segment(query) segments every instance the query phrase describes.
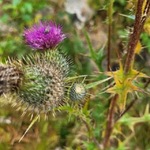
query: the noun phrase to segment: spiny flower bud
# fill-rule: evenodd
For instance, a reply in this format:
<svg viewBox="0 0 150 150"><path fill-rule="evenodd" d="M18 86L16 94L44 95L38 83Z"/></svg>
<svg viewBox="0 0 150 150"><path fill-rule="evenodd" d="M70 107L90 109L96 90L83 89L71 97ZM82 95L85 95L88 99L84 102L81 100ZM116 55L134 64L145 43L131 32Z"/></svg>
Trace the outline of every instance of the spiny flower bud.
<svg viewBox="0 0 150 150"><path fill-rule="evenodd" d="M10 61L12 62L8 65L15 66L13 67L8 66L6 67L0 66L0 82L2 83L0 86L0 93L7 93L0 99L6 99L8 103L20 109L25 113L29 110L29 111L38 113L42 113L46 114L49 111L53 110L64 103L64 99L66 98L65 93L66 95L66 78L68 77L69 71L69 61L67 57L66 57L57 50L53 51L46 51L42 53L40 52L28 55L29 56L24 57L22 61L18 61L18 63L14 62L16 61ZM23 74L18 74L21 72ZM18 70L15 68L18 67Z"/></svg>
<svg viewBox="0 0 150 150"><path fill-rule="evenodd" d="M17 94L22 103L25 107L28 106L28 109L31 110L38 112L42 112L46 113L51 110L62 104L64 99L65 99L65 79L68 75L69 71L69 63L67 59L61 54L57 50L55 51L48 51L44 53L36 53L25 58L24 59L25 64L23 64L23 68L22 70L24 75L23 79L22 84L19 89L18 88Z"/></svg>
<svg viewBox="0 0 150 150"><path fill-rule="evenodd" d="M74 83L71 87L69 93L69 97L72 101L76 101L83 100L86 96L86 90L83 84L81 83Z"/></svg>
<svg viewBox="0 0 150 150"><path fill-rule="evenodd" d="M34 49L41 50L50 49L54 48L67 37L65 35L62 31L62 27L59 25L54 24L56 23L50 22L40 22L39 24L35 25L32 27L26 30L25 29L24 35L26 43L32 48Z"/></svg>

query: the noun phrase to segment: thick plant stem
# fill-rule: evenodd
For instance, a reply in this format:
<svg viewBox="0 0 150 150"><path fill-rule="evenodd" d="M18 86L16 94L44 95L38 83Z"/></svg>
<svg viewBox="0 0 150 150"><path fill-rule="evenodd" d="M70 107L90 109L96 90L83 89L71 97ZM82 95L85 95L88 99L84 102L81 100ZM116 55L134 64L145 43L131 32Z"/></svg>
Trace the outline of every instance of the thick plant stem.
<svg viewBox="0 0 150 150"><path fill-rule="evenodd" d="M108 149L107 148L109 144L110 138L113 128L114 124L114 118L115 108L118 97L118 95L116 94L111 101L108 113L107 121L105 133L104 139L103 143L104 149Z"/></svg>
<svg viewBox="0 0 150 150"><path fill-rule="evenodd" d="M111 46L111 42L112 28L112 20L113 8L113 4L114 0L110 0L109 2L108 11L108 36L107 51L107 71L110 71L110 56Z"/></svg>
<svg viewBox="0 0 150 150"><path fill-rule="evenodd" d="M133 31L130 36L130 38L128 44L127 56L125 62L124 69L124 73L126 74L131 70L133 69L133 66L135 54L135 48L139 40L140 36L141 33L146 19L150 9L150 1L148 0L146 1L146 5L144 7L143 5L145 1L146 0L138 0L137 6L137 10L136 13L134 26ZM110 141L110 139L113 129L116 120L114 120L115 109L117 100L118 98L118 94L116 94L111 101L109 108L107 120L106 127L103 144L104 149L107 149L109 145ZM127 111L131 108L135 101L128 107ZM122 113L121 116L123 115ZM126 113L125 111L124 113Z"/></svg>
<svg viewBox="0 0 150 150"><path fill-rule="evenodd" d="M141 32L143 28L146 18L150 8L150 1L148 0L147 1L146 5L143 11L143 6L144 0L138 0L137 6L137 10L136 13L134 26L133 31L133 33L131 33L128 45L127 55L124 68L124 72L127 73L132 69L134 61L135 53L135 48L139 40Z"/></svg>

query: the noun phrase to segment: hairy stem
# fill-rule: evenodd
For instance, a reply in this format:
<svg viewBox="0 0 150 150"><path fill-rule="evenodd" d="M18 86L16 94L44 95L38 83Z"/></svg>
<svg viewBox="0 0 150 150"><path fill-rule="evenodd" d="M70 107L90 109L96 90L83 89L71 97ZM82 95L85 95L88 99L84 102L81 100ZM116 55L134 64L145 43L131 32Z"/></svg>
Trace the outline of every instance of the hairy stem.
<svg viewBox="0 0 150 150"><path fill-rule="evenodd" d="M135 55L135 48L139 40L140 36L141 33L146 19L150 9L150 1L148 0L146 1L146 5L144 7L143 5L145 1L143 0L138 0L137 6L137 10L136 12L134 26L133 31L130 36L128 44L127 56L125 62L124 68L124 72L127 73L133 68L134 59ZM109 144L111 135L113 130L113 126L114 126L116 120L114 120L115 108L118 97L118 94L116 94L111 101L109 108L107 120L105 134L103 143L104 149L107 149ZM109 66L110 64L110 46L111 44L109 40L108 42L108 67L111 67ZM135 99L128 107L125 112L120 115L121 118L133 105L136 101ZM111 24L109 21L109 26L110 26L108 34L108 38L110 41L111 29ZM111 0L109 1L112 2Z"/></svg>
<svg viewBox="0 0 150 150"><path fill-rule="evenodd" d="M118 97L118 95L116 94L111 101L108 113L107 121L105 133L103 144L105 150L108 146L111 134L113 129L114 123L114 118L115 108Z"/></svg>
<svg viewBox="0 0 150 150"><path fill-rule="evenodd" d="M150 8L150 1L148 0L147 1L146 5L144 9L145 10L141 10L143 9L143 6L144 0L138 0L137 7L137 9L135 19L133 31L133 33L131 33L130 38L128 44L127 56L126 59L124 68L124 72L126 73L131 69L132 69L133 64L134 62L135 52L135 48L137 44L140 37L140 35L142 31L146 18Z"/></svg>

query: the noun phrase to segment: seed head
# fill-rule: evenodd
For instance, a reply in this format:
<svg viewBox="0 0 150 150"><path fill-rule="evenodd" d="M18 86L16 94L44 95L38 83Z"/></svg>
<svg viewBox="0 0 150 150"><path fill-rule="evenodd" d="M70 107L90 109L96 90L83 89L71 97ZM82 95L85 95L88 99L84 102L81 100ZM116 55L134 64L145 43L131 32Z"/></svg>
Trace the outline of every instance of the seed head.
<svg viewBox="0 0 150 150"><path fill-rule="evenodd" d="M39 22L41 23L37 24L30 28L26 30L25 29L24 35L26 43L32 48L34 49L41 50L50 49L54 48L67 37L65 35L62 31L62 27L59 25L54 24L56 23L50 22Z"/></svg>

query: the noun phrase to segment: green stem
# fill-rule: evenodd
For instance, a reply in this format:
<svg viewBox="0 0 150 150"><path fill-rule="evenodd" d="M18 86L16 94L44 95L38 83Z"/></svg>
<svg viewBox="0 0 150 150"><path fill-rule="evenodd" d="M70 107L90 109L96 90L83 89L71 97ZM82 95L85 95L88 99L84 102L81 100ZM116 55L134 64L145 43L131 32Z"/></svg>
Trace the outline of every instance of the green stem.
<svg viewBox="0 0 150 150"><path fill-rule="evenodd" d="M109 0L108 13L108 36L107 51L107 70L110 71L110 58L111 44L112 29L112 20L113 10L113 6L114 0Z"/></svg>

